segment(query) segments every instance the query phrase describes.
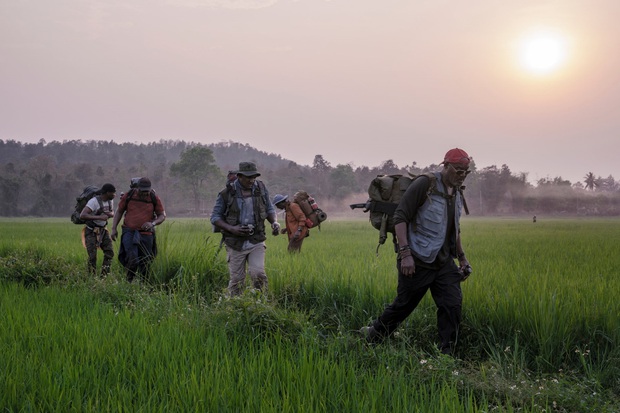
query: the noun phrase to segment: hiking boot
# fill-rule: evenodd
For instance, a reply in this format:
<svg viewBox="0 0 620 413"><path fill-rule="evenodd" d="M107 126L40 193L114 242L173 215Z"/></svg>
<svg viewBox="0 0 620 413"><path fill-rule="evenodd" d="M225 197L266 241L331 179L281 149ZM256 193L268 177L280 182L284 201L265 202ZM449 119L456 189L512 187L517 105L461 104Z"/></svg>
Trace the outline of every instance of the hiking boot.
<svg viewBox="0 0 620 413"><path fill-rule="evenodd" d="M374 344L378 343L382 341L382 337L381 336L376 330L373 326L364 326L358 330L358 333L365 339L367 343Z"/></svg>

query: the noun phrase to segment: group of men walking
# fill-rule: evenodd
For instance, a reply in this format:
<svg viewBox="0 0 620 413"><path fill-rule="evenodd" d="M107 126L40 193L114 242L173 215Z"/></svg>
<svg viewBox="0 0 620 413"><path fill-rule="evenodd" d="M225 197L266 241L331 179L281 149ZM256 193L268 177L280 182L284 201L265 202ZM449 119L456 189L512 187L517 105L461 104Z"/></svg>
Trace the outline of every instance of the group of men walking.
<svg viewBox="0 0 620 413"><path fill-rule="evenodd" d="M80 214L80 218L86 222L83 232L88 256L89 273L96 275L97 251L99 247L103 250L104 256L100 275L104 277L108 275L114 254L112 241L116 241L118 237L117 227L123 217L121 240L118 257L121 264L125 267L127 280L131 283L137 275L144 277L147 273L151 262L157 253L155 227L163 222L166 218L164 206L160 198L151 187L151 180L145 177L139 179L127 193L121 195L117 210L114 209L113 200L116 196L116 188L110 182L103 185L98 195L90 199ZM113 219L110 232L106 227L110 218Z"/></svg>
<svg viewBox="0 0 620 413"><path fill-rule="evenodd" d="M460 189L470 171L471 158L463 149L455 148L448 151L444 157L442 170L434 172L434 177L422 174L409 185L395 211L394 218L397 256L398 284L396 298L372 324L359 330L369 343L377 343L390 336L417 306L429 289L437 307L437 325L439 332L439 348L443 353L452 354L457 341L461 317L462 295L460 283L469 277L471 269L461 242L460 218L464 203ZM272 200L263 182L257 179L261 175L253 162L241 162L237 171L230 171L225 188L219 192L211 216L211 224L221 232L226 249L229 274L228 290L231 297L243 293L247 271L254 289L265 290L268 283L265 267L265 243L268 227L273 236L288 234L290 252L299 252L303 241L307 235L306 218L298 205L288 200L288 196L277 194ZM85 242L89 257L89 268L94 274L98 247L104 250L102 276L108 273L113 256L112 243L117 237L117 226L124 215L119 255L119 259L126 269L128 281L132 281L137 274L144 275L156 253L155 227L167 219L162 201L152 189L149 178L141 178L136 187L122 196L115 212L113 206L116 190L112 184L105 184L97 198L91 199L82 212L81 219L87 220ZM285 211L286 228L281 229L276 218L276 208ZM114 218L109 235L105 227L109 218Z"/></svg>

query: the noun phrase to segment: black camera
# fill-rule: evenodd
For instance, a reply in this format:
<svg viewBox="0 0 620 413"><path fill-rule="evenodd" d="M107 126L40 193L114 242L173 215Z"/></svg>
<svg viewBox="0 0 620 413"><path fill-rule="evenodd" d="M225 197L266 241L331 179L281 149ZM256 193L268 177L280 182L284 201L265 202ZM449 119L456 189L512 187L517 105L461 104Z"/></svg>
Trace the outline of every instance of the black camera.
<svg viewBox="0 0 620 413"><path fill-rule="evenodd" d="M465 278L469 277L473 271L472 267L469 265L467 265L459 268L459 269L463 276Z"/></svg>

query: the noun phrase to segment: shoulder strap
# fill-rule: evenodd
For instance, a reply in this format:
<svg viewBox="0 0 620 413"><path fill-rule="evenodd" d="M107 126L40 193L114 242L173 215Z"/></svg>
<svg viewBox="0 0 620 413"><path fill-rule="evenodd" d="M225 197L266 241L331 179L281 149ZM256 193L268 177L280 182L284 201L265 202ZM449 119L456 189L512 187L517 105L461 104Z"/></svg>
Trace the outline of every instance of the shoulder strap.
<svg viewBox="0 0 620 413"><path fill-rule="evenodd" d="M266 191L264 183L261 181L257 180L256 182L258 187L258 196L266 194Z"/></svg>
<svg viewBox="0 0 620 413"><path fill-rule="evenodd" d="M96 212L95 215L99 215L103 212L104 206L103 202L100 195L95 196L99 204L99 208Z"/></svg>
<svg viewBox="0 0 620 413"><path fill-rule="evenodd" d="M432 173L428 173L423 175L425 175L429 177L431 183L429 188L428 195L435 194L439 195L447 199L452 198L451 196L439 191L436 186L437 181L437 177ZM469 211L466 200L464 196L464 192L465 186L460 187L455 189L460 193L463 204L463 208L466 214L469 215Z"/></svg>
<svg viewBox="0 0 620 413"><path fill-rule="evenodd" d="M219 195L220 194L223 200L225 205L225 209L224 214L225 216L227 214L229 210L231 205L235 198L236 192L234 188L234 183L227 183L224 189L220 191Z"/></svg>
<svg viewBox="0 0 620 413"><path fill-rule="evenodd" d="M133 198L133 196L135 193L136 189L132 188L127 194L126 203L126 207ZM151 202L155 209L157 206L157 198L154 192L151 189L150 194ZM138 200L137 201L144 202L146 201Z"/></svg>
<svg viewBox="0 0 620 413"><path fill-rule="evenodd" d="M458 188L459 193L461 194L461 198L463 202L463 208L467 216L468 214L469 216L469 211L466 200L464 196L464 192L465 186L462 186Z"/></svg>

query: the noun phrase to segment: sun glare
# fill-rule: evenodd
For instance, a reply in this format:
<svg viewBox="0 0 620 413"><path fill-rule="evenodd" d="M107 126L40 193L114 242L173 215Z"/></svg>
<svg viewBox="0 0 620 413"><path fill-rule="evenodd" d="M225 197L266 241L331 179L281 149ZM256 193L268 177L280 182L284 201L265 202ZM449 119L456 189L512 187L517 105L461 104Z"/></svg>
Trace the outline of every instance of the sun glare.
<svg viewBox="0 0 620 413"><path fill-rule="evenodd" d="M548 30L538 30L527 34L520 39L518 55L519 61L523 69L532 74L541 76L551 74L557 71L565 64L568 57L568 44L567 40L562 34Z"/></svg>

